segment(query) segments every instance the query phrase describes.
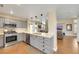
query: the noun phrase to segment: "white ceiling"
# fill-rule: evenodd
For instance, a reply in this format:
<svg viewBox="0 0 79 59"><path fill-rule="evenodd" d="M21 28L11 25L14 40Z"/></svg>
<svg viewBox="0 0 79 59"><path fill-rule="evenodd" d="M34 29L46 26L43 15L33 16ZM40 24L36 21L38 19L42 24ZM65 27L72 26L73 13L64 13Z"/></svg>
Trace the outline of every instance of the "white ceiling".
<svg viewBox="0 0 79 59"><path fill-rule="evenodd" d="M74 17L79 16L79 5L75 4L77 5L73 4L75 5L62 5L64 4L60 5L52 5L54 4L50 5L51 4L46 5L42 4L44 5L39 4L41 5L34 5L30 4L32 5L25 4L21 5L23 4L19 5L15 5L11 4L7 5L5 3L4 7L0 7L0 12L3 13L9 13L10 15L10 11L13 10L14 14L13 12L13 15L22 17L27 18L37 16L39 16L41 13L46 14L48 9L51 8L58 8L56 9L57 11L57 18L60 19Z"/></svg>
<svg viewBox="0 0 79 59"><path fill-rule="evenodd" d="M58 6L57 7L57 18L60 19L67 18L71 18L78 17L79 15L79 5L60 5Z"/></svg>

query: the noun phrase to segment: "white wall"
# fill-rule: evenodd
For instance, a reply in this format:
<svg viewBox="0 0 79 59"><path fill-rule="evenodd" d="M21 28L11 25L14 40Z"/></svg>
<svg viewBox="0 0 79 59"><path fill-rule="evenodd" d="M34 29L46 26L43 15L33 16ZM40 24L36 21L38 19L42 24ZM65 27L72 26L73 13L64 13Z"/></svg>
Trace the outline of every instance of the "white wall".
<svg viewBox="0 0 79 59"><path fill-rule="evenodd" d="M74 36L74 28L73 19L59 19L61 20L57 20L57 24L58 23L63 25L63 32L64 32L66 36ZM68 24L72 24L72 31L67 31L66 28L67 23Z"/></svg>
<svg viewBox="0 0 79 59"><path fill-rule="evenodd" d="M57 24L56 13L56 9L49 9L48 14L48 34L49 32L52 37L53 35L53 42L52 42L54 47L53 50L56 51L57 49L57 32L56 28Z"/></svg>

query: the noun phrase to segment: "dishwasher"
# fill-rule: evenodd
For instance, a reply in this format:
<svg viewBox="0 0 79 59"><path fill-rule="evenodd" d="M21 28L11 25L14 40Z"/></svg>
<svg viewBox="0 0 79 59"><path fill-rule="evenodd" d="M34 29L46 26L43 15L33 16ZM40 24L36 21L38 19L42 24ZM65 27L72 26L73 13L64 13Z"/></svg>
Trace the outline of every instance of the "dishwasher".
<svg viewBox="0 0 79 59"><path fill-rule="evenodd" d="M26 34L26 43L30 45L30 34Z"/></svg>

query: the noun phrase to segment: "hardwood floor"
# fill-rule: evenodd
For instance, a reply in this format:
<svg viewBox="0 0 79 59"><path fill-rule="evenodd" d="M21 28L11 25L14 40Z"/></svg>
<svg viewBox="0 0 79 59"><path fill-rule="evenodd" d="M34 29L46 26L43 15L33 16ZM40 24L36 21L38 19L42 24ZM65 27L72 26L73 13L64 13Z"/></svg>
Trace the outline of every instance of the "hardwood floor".
<svg viewBox="0 0 79 59"><path fill-rule="evenodd" d="M0 54L43 54L43 53L36 49L30 46L23 42L20 42L16 44L8 47L2 48L0 48ZM54 54L79 54L79 45L76 40L76 38L72 37L64 37L64 39L62 40L58 40L58 45L57 43L58 47L58 51Z"/></svg>
<svg viewBox="0 0 79 59"><path fill-rule="evenodd" d="M62 40L58 40L58 45L57 43L58 47L58 51L55 53L60 54L79 54L79 45L75 37L64 37L64 39Z"/></svg>
<svg viewBox="0 0 79 59"><path fill-rule="evenodd" d="M23 42L20 42L16 44L8 47L2 48L0 48L0 54L41 54L43 53L34 48L30 46Z"/></svg>

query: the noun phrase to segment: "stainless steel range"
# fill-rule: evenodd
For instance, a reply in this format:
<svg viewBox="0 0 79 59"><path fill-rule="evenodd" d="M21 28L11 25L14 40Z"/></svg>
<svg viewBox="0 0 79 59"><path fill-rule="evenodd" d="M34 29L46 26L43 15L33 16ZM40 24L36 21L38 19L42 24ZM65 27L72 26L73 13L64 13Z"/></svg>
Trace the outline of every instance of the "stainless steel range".
<svg viewBox="0 0 79 59"><path fill-rule="evenodd" d="M5 27L4 34L5 34L4 37L4 41L5 47L8 46L15 44L17 41L17 34L15 30L16 26L16 24L4 24L4 29Z"/></svg>
<svg viewBox="0 0 79 59"><path fill-rule="evenodd" d="M11 31L11 33L9 30L8 32L4 32L5 34L4 40L5 46L9 46L15 44L17 41L17 33L15 31Z"/></svg>

